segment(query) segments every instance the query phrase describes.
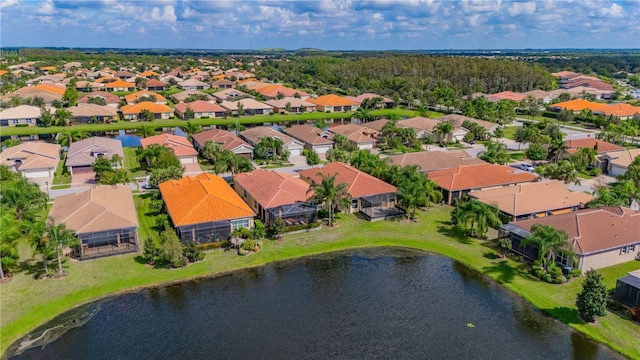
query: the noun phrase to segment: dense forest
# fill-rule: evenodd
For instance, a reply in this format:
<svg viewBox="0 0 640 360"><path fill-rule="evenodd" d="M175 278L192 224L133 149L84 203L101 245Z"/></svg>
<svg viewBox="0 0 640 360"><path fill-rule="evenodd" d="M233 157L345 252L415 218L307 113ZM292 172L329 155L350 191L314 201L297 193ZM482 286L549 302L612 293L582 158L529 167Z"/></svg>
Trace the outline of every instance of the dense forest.
<svg viewBox="0 0 640 360"><path fill-rule="evenodd" d="M494 93L502 91L524 92L536 89L554 89L554 78L544 68L524 62L469 57L415 55L393 55L378 57L292 57L285 60L275 59L264 61L257 74L272 81L282 82L297 88L314 90L319 94L334 92L351 95L355 95L365 92L372 92L389 97L408 99L429 99L436 89L450 89L456 96L467 95L475 92Z"/></svg>
<svg viewBox="0 0 640 360"><path fill-rule="evenodd" d="M613 78L617 72L636 73L640 72L640 55L637 54L633 55L601 55L583 56L561 57L546 57L538 59L537 62L551 72L555 72L565 70L588 74L595 73L603 77Z"/></svg>

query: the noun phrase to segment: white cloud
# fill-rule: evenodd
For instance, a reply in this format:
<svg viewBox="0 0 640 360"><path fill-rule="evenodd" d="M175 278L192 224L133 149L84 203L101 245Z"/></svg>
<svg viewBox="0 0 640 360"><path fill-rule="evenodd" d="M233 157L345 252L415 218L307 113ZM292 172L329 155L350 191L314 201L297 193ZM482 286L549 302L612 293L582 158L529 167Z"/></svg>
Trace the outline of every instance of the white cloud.
<svg viewBox="0 0 640 360"><path fill-rule="evenodd" d="M18 4L18 0L4 0L0 1L0 9L2 9L6 7L11 7L9 6L17 5Z"/></svg>
<svg viewBox="0 0 640 360"><path fill-rule="evenodd" d="M177 17L175 14L175 10L174 6L167 5L163 7L162 13L159 7L154 7L151 12L151 20L156 21L162 21L172 23L176 23Z"/></svg>
<svg viewBox="0 0 640 360"><path fill-rule="evenodd" d="M599 11L602 15L614 18L621 18L625 16L625 12L623 8L619 5L615 3L614 3L608 8L603 8ZM636 17L636 21L638 20Z"/></svg>
<svg viewBox="0 0 640 360"><path fill-rule="evenodd" d="M536 3L534 2L514 2L510 7L508 10L509 15L514 16L523 15L530 15L536 12Z"/></svg>
<svg viewBox="0 0 640 360"><path fill-rule="evenodd" d="M146 32L146 31L145 27L142 26L138 28L137 32L141 34L147 33Z"/></svg>
<svg viewBox="0 0 640 360"><path fill-rule="evenodd" d="M52 0L46 0L37 6L37 12L38 14L47 15L51 15L55 13L55 7Z"/></svg>

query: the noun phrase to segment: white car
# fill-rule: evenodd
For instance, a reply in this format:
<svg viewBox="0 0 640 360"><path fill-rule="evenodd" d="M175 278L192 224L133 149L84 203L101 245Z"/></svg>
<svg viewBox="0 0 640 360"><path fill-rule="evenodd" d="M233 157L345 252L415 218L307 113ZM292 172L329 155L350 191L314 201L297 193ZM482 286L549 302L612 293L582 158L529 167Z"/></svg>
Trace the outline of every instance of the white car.
<svg viewBox="0 0 640 360"><path fill-rule="evenodd" d="M528 164L522 163L517 167L521 170L527 171L530 172L534 172L535 168Z"/></svg>

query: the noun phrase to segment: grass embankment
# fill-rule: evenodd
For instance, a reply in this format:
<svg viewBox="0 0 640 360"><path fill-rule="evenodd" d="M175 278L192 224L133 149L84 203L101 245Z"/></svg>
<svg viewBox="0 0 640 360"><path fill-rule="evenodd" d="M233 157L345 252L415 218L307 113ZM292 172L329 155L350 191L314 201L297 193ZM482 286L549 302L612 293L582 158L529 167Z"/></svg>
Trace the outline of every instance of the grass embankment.
<svg viewBox="0 0 640 360"><path fill-rule="evenodd" d="M186 121L179 119L168 119L164 120L156 120L149 122L141 122L121 121L109 124L90 124L74 125L70 127L53 126L51 127L7 127L2 129L2 136L41 134L54 134L70 128L77 130L89 132L101 132L136 129L143 126L153 126L156 128L172 128L182 126ZM236 122L247 125L252 124L293 122L301 122L317 120L335 120L351 118L356 112L331 113L315 112L300 114L286 114L260 115L241 117L197 119L188 120L196 125L204 126L215 125L228 125ZM382 109L370 111L370 115L377 117L384 117L394 114L401 116L413 117L417 116L417 112L411 110L401 109ZM427 116L436 117L442 114L431 112Z"/></svg>
<svg viewBox="0 0 640 360"><path fill-rule="evenodd" d="M65 157L58 162L58 164L54 176L52 183L51 189L62 189L69 188L71 183L71 175L66 171L65 162Z"/></svg>
<svg viewBox="0 0 640 360"><path fill-rule="evenodd" d="M136 152L137 148L125 147L124 150L124 167L129 173L129 178L141 177L146 175L146 167L142 164L138 160Z"/></svg>
<svg viewBox="0 0 640 360"><path fill-rule="evenodd" d="M231 252L217 251L207 254L205 260L182 269L172 270L153 269L135 261L133 254L69 264L69 276L63 279L36 281L29 272L18 273L10 283L2 284L1 319L1 350L5 352L10 344L37 326L73 307L107 295L151 285L210 275L297 257L361 247L386 246L401 246L436 252L458 260L489 276L541 309L596 340L631 358L640 358L640 326L610 313L595 324L586 324L579 319L574 303L576 294L581 288L581 279L561 285L544 284L528 275L526 266L508 259L502 259L484 242L471 239L451 229L448 223L451 208L443 206L418 213L418 222L397 221L367 222L350 215L342 215L337 228L285 236L283 243L267 241L262 251L249 257L240 257ZM615 287L615 279L640 266L636 261L602 270L609 288ZM151 219L140 218L141 240L151 229ZM137 198L137 207L144 213L146 198ZM27 263L33 266L42 265L34 260Z"/></svg>

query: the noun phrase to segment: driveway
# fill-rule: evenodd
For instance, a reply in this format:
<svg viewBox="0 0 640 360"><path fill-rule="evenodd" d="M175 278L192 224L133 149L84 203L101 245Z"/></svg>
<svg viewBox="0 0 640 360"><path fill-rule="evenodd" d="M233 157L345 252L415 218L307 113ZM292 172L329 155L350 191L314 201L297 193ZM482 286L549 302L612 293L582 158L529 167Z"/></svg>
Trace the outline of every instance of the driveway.
<svg viewBox="0 0 640 360"><path fill-rule="evenodd" d="M184 169L184 175L197 175L203 172L199 164L197 163L190 163L188 164L182 164L182 165Z"/></svg>
<svg viewBox="0 0 640 360"><path fill-rule="evenodd" d="M74 187L83 187L92 186L96 184L95 177L95 173L93 172L87 172L85 173L75 173L72 175L71 186Z"/></svg>

